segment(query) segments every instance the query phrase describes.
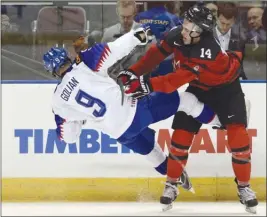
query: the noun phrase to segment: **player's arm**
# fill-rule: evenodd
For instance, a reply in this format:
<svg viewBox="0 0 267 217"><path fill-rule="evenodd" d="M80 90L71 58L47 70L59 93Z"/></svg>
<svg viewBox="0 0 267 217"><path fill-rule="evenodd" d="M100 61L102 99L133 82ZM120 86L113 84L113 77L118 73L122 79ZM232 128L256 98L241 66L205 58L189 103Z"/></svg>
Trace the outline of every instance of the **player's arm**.
<svg viewBox="0 0 267 217"><path fill-rule="evenodd" d="M183 85L190 82L195 79L197 79L198 73L200 73L191 68L182 68L172 73L170 73L164 76L160 76L156 77L150 79L151 89L156 92L161 92L170 93L176 90Z"/></svg>
<svg viewBox="0 0 267 217"><path fill-rule="evenodd" d="M198 64L193 61L187 62L181 65L180 68L173 72L166 75L157 77L149 78L145 76L140 76L139 79L134 79L129 83L125 92L127 94L132 94L135 98L141 97L153 91L157 92L161 92L170 93L176 90L183 85L188 83L194 80L198 80L202 78L205 80L208 80L202 76L208 76L212 84L221 83L221 82L218 76L221 76L221 79L227 79L229 66L230 57L224 52L219 52L219 54L215 56L215 58L211 60L202 61L203 64ZM204 73L208 70L210 73ZM213 69L213 73L209 70Z"/></svg>
<svg viewBox="0 0 267 217"><path fill-rule="evenodd" d="M82 127L85 122L86 121L68 121L62 118L58 115L55 115L55 120L57 127L56 131L58 138L68 144L76 143L78 141L82 128Z"/></svg>
<svg viewBox="0 0 267 217"><path fill-rule="evenodd" d="M92 47L88 49L81 52L80 55L83 62L91 69L96 72L104 73L104 75L107 75L107 70L113 65L124 57L128 55L135 47L139 45L143 46L150 42L152 38L149 34L149 27L142 27L131 31L125 34L116 40L112 42L96 44Z"/></svg>
<svg viewBox="0 0 267 217"><path fill-rule="evenodd" d="M121 71L119 74L118 79L120 79L125 86L128 85L131 80L136 79L138 77L143 75L149 73L168 56L173 53L173 49L174 41L179 33L180 29L174 29L169 32L169 33L165 38L158 43L151 46L145 54L144 56L139 59L136 63L131 66L126 70Z"/></svg>
<svg viewBox="0 0 267 217"><path fill-rule="evenodd" d="M139 28L131 31L123 35L114 41L112 42L107 43L107 45L111 55L108 56L107 59L103 65L103 68L108 68L113 65L118 61L129 54L136 46L141 45L145 46L146 44L150 42L152 38L153 37L149 35L149 28L147 27L144 28L142 27Z"/></svg>
<svg viewBox="0 0 267 217"><path fill-rule="evenodd" d="M164 40L159 43L161 44L153 44L148 50L143 57L141 57L139 61L134 64L130 67L129 67L128 71L132 71L135 75L140 76L144 74L149 73L167 57L172 53L172 49Z"/></svg>
<svg viewBox="0 0 267 217"><path fill-rule="evenodd" d="M140 76L144 74L149 73L167 57L171 54L173 53L173 44L175 37L177 37L179 30L173 29L175 30L170 31L168 35L162 40L158 43L151 46L142 58L137 62L130 67L129 67L128 71L132 71L135 75Z"/></svg>
<svg viewBox="0 0 267 217"><path fill-rule="evenodd" d="M75 104L71 104L65 103L65 100L61 96L62 91L57 88L54 94L54 96L52 100L52 111L54 115L54 119L56 124L56 131L58 138L68 144L71 144L77 142L79 138L82 129L83 123L84 125L86 121L88 116L86 113L82 112L77 109L76 108Z"/></svg>
<svg viewBox="0 0 267 217"><path fill-rule="evenodd" d="M170 93L176 90L181 86L197 78L199 72L195 70L188 67L184 67L176 71L163 76L160 76L152 78L148 78L147 76L141 76L137 79L133 79L127 86L126 90L125 91L126 94L132 94L133 97L138 98L148 94L153 91L156 92L161 92Z"/></svg>
<svg viewBox="0 0 267 217"><path fill-rule="evenodd" d="M148 81L150 83L152 91L170 93L174 91L183 85L188 83L194 80L199 80L199 75L203 76L208 74L203 72L212 70L213 72L209 73L212 78L213 73L217 78L220 73L224 74L224 72L228 71L229 64L230 58L224 51L220 51L214 59L209 60L209 59L202 61L203 64L194 63L194 61L183 64L175 72L168 74L164 76L160 76L152 78Z"/></svg>

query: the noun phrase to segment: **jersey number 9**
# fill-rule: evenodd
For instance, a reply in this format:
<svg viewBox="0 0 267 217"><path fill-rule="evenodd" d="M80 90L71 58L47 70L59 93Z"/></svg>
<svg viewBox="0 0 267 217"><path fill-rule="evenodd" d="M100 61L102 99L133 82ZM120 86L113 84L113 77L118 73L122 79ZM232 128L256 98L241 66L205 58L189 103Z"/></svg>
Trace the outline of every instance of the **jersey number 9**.
<svg viewBox="0 0 267 217"><path fill-rule="evenodd" d="M94 110L92 114L96 117L103 117L105 115L106 111L106 105L99 99L95 98L87 93L81 90L79 90L75 98L76 102L80 105L85 107L88 108L92 107L96 105L96 109Z"/></svg>

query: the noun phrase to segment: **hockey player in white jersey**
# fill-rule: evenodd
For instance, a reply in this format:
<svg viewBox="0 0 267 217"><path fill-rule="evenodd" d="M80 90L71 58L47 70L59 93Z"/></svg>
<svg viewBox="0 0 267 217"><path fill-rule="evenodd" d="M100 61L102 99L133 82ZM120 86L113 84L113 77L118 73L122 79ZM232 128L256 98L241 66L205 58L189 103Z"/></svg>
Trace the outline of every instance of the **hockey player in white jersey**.
<svg viewBox="0 0 267 217"><path fill-rule="evenodd" d="M125 96L123 105L121 104L122 98L120 88L116 82L108 76L108 68L127 55L137 46L146 45L150 40L148 33L149 28L139 28L124 35L115 41L110 43L96 44L91 48L81 51L73 63L69 58L66 51L62 48L52 48L44 55L43 59L45 68L53 74L61 79L55 90L52 101L52 106L57 126L57 133L59 137L67 143L74 143L78 140L82 127L85 122L93 129L98 129L116 139L120 143L137 153L146 156L156 170L160 173L166 175L166 169L167 157L162 150L155 139L155 131L147 127L151 124L169 118L178 111L183 111L192 116L202 123L219 124L218 118L210 108L198 101L196 97L189 93L179 93L176 91L170 94L154 93L137 100L129 96ZM181 177L181 186L188 190L192 187L185 171Z"/></svg>

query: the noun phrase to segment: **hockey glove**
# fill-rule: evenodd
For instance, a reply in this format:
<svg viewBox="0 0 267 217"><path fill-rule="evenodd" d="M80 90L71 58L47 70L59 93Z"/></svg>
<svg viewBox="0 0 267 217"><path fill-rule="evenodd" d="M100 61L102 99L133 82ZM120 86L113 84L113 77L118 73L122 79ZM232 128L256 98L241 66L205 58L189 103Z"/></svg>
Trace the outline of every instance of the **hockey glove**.
<svg viewBox="0 0 267 217"><path fill-rule="evenodd" d="M133 80L139 79L138 78L135 74L135 73L130 70L124 70L120 72L117 78L117 84L119 79L125 87L127 85Z"/></svg>
<svg viewBox="0 0 267 217"><path fill-rule="evenodd" d="M140 76L139 78L131 80L125 87L125 93L130 95L135 98L140 98L146 95L147 95L153 91L152 87L149 81L149 76L145 75L146 76Z"/></svg>
<svg viewBox="0 0 267 217"><path fill-rule="evenodd" d="M143 25L142 26L142 27L137 28L134 32L134 36L139 39L141 43L140 45L146 45L151 42L152 42L152 41L154 37L152 34L151 30L150 29L149 25L145 24Z"/></svg>

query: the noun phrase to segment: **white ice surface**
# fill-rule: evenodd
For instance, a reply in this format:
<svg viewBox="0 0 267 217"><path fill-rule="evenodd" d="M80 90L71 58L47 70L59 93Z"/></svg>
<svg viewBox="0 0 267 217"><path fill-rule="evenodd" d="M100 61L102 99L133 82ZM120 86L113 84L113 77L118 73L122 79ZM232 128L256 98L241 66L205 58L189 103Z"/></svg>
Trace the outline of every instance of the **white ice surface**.
<svg viewBox="0 0 267 217"><path fill-rule="evenodd" d="M51 215L58 216L105 216L109 215L116 216L205 216L248 216L253 214L247 213L242 205L238 202L215 202L195 203L191 202L189 203L179 202L175 203L173 209L165 212L161 212L161 205L158 203L145 203L141 202L135 203L116 203L2 203L2 216L9 216L47 216ZM257 208L257 216L266 216L266 203L262 202Z"/></svg>

